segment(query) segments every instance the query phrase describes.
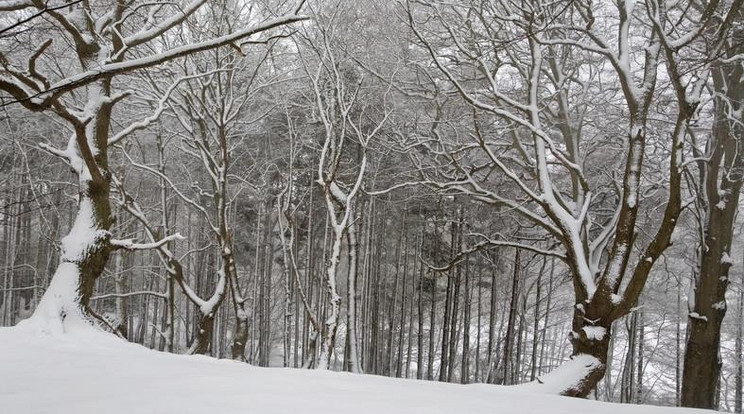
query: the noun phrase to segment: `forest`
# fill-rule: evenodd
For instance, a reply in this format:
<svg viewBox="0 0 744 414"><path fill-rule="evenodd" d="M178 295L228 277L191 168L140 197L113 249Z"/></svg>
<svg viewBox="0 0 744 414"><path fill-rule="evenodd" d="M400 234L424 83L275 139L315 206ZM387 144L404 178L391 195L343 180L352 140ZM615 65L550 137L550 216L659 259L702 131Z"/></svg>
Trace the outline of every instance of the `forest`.
<svg viewBox="0 0 744 414"><path fill-rule="evenodd" d="M54 339L93 329L157 351L236 360L253 366L324 370L461 384L528 385L548 393L619 403L743 411L744 233L737 219L744 172L744 0L155 0L0 0L0 326L24 328ZM0 401L5 380L0 363Z"/></svg>

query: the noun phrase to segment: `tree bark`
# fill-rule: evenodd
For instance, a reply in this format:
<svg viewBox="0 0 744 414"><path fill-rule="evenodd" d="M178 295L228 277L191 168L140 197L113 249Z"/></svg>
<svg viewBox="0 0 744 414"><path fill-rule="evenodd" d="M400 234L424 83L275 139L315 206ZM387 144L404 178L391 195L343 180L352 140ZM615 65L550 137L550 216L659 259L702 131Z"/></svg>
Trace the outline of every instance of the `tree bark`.
<svg viewBox="0 0 744 414"><path fill-rule="evenodd" d="M503 354L503 370L502 383L505 385L511 385L513 382L512 374L513 366L512 356L513 346L513 341L519 295L518 288L519 288L520 258L520 249L515 249L511 293L511 297L508 318Z"/></svg>
<svg viewBox="0 0 744 414"><path fill-rule="evenodd" d="M741 126L741 113L744 90L743 70L740 64L716 65L712 71L715 91L716 89L712 152L705 177L705 190L708 200L706 219L704 226L704 247L699 269L699 274L694 287L694 301L688 318L689 334L685 351L682 384L682 406L716 409L716 385L721 372L720 347L720 330L726 310L725 294L729 283L729 271L732 264L731 249L734 222L738 206L744 172L744 153L740 150L744 144L744 130Z"/></svg>

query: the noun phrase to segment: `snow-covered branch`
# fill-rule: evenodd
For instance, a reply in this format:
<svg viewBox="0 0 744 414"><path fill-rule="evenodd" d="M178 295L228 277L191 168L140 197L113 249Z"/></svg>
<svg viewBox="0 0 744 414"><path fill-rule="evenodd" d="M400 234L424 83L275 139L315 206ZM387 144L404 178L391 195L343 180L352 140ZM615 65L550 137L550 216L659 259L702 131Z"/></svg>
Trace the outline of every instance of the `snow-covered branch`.
<svg viewBox="0 0 744 414"><path fill-rule="evenodd" d="M173 48L157 54L140 58L119 62L105 63L94 69L89 70L70 76L51 85L51 87L43 91L35 93L19 90L17 83L11 93L17 102L41 99L43 105L50 100L72 90L104 78L108 78L112 76L158 65L181 57L231 44L239 40L279 27L308 19L304 16L293 14L272 19L256 25L205 41ZM0 88L10 87L0 77Z"/></svg>
<svg viewBox="0 0 744 414"><path fill-rule="evenodd" d="M132 251L135 250L142 250L155 249L160 247L172 241L181 240L186 239L178 233L175 234L167 236L159 240L154 242L144 243L137 243L132 239L112 239L110 243L114 248L119 249L123 249Z"/></svg>

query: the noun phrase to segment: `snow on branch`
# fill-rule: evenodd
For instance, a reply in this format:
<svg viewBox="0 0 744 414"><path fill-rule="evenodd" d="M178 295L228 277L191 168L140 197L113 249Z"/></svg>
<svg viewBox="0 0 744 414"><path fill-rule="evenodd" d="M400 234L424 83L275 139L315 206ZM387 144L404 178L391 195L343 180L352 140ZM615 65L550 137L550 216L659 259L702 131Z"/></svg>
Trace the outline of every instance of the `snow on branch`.
<svg viewBox="0 0 744 414"><path fill-rule="evenodd" d="M600 360L593 356L586 354L579 354L574 356L568 361L552 371L548 374L537 377L535 381L518 385L512 388L522 392L549 394L561 394L565 395L575 389L581 386L582 382L593 372L604 369L604 365Z"/></svg>
<svg viewBox="0 0 744 414"><path fill-rule="evenodd" d="M426 265L430 270L442 272L450 270L464 260L471 254L492 247L511 247L526 250L540 255L556 257L562 260L567 260L567 256L562 252L548 249L544 249L537 246L506 240L497 240L480 233L470 233L469 236L475 236L484 239L477 243L470 248L463 250L456 254L452 260L444 266L438 267L426 262L419 254L419 260Z"/></svg>
<svg viewBox="0 0 744 414"><path fill-rule="evenodd" d="M153 291L132 291L134 292L120 293L113 293L100 295L92 297L91 300L97 300L109 298L120 298L136 296L141 295L146 295L158 297L162 298L167 299L168 296L164 293L157 292Z"/></svg>
<svg viewBox="0 0 744 414"><path fill-rule="evenodd" d="M135 250L140 250L153 249L158 248L172 241L185 239L179 232L174 234L163 238L161 240L149 243L136 243L131 239L115 240L117 239L111 240L111 245L115 248L120 249L124 249L132 251Z"/></svg>
<svg viewBox="0 0 744 414"><path fill-rule="evenodd" d="M109 139L108 145L111 146L119 142L130 134L138 130L145 128L158 119L166 108L167 102L173 93L181 83L193 79L214 74L214 73L222 71L222 69L217 69L206 72L179 78L169 87L159 100L156 108L152 115L138 122L133 123Z"/></svg>
<svg viewBox="0 0 744 414"><path fill-rule="evenodd" d="M54 84L46 90L34 94L21 92L12 94L17 103L39 97L46 103L49 98L53 99L67 92L82 86L92 83L101 79L150 67L182 57L234 43L234 42L274 28L301 21L307 20L308 17L295 14L291 14L268 20L257 25L209 40L173 48L157 54L122 62L104 64L94 69L88 70L66 78ZM5 86L0 84L1 89Z"/></svg>
<svg viewBox="0 0 744 414"><path fill-rule="evenodd" d="M181 23L190 16L198 9L208 1L205 0L195 0L181 9L181 11L172 15L167 19L155 25L147 26L133 35L122 40L125 46L119 53L122 54L128 49L147 42L161 35Z"/></svg>
<svg viewBox="0 0 744 414"><path fill-rule="evenodd" d="M27 0L5 0L0 2L0 12L18 11L23 9L33 7L32 2Z"/></svg>
<svg viewBox="0 0 744 414"><path fill-rule="evenodd" d="M738 61L740 61L744 64L744 53L740 53L729 57L728 58L724 58L718 59L722 63L734 63Z"/></svg>

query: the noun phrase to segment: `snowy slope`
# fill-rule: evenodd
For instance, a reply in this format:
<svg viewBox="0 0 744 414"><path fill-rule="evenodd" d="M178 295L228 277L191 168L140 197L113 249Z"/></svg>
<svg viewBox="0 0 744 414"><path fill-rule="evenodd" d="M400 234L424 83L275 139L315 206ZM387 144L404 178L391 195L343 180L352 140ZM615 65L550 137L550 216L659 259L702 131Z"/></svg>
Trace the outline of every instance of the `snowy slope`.
<svg viewBox="0 0 744 414"><path fill-rule="evenodd" d="M102 333L88 331L59 336L40 334L21 328L0 328L0 413L146 414L151 413L203 414L248 413L356 414L411 413L441 414L448 413L524 413L557 414L566 413L641 414L703 413L707 411L611 404L530 393L512 388L480 384L466 386L341 373L272 368L257 368L241 363L204 357L171 355L148 350Z"/></svg>

